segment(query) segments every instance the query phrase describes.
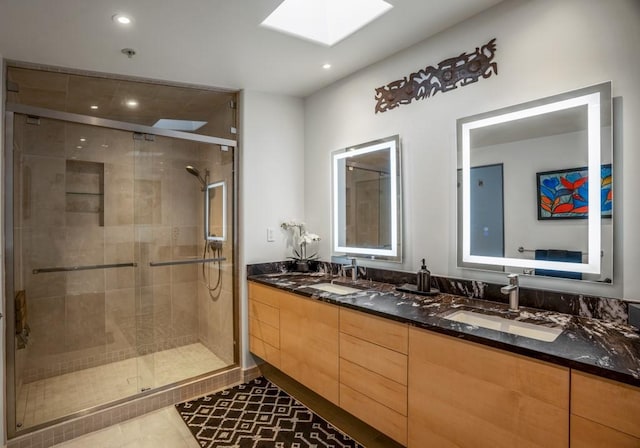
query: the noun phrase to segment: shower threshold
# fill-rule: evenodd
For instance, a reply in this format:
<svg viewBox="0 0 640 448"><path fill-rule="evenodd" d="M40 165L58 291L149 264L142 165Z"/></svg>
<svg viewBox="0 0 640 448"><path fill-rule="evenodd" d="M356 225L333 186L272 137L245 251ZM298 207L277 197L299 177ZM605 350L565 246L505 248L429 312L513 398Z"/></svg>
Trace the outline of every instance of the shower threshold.
<svg viewBox="0 0 640 448"><path fill-rule="evenodd" d="M16 421L22 430L61 418L81 411L136 395L141 392L174 383L227 367L229 363L224 361L214 354L200 342L179 347L65 374L28 383L23 386L17 398L17 410Z"/></svg>

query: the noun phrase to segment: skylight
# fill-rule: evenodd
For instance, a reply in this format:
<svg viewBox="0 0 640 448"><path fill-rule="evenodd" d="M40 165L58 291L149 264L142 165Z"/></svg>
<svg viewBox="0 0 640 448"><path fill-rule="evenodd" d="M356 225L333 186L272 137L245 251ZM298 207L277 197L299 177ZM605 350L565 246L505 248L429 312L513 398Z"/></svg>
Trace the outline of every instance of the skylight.
<svg viewBox="0 0 640 448"><path fill-rule="evenodd" d="M154 127L164 129L182 131L193 132L197 130L203 126L208 123L205 121L192 121L186 120L164 119L160 119L152 126Z"/></svg>
<svg viewBox="0 0 640 448"><path fill-rule="evenodd" d="M284 0L260 25L279 31L329 46L332 46L365 26L391 9L392 5L382 0Z"/></svg>

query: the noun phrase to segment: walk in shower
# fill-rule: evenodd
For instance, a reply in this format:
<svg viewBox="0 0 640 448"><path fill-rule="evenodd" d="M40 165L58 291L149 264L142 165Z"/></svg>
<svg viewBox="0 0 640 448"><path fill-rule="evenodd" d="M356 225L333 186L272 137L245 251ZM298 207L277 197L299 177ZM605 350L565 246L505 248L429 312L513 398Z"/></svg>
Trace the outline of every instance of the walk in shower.
<svg viewBox="0 0 640 448"><path fill-rule="evenodd" d="M10 437L117 402L192 379L237 364L236 248L235 237L236 94L14 67L9 67L6 115L5 196L7 332L7 417ZM160 118L173 120L160 125Z"/></svg>

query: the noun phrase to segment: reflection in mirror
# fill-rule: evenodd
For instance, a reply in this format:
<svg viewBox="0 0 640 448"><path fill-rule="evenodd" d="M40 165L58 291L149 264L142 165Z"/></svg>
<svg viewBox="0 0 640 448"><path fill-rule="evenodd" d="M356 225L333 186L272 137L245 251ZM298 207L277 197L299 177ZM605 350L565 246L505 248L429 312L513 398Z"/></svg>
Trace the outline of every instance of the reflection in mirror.
<svg viewBox="0 0 640 448"><path fill-rule="evenodd" d="M335 254L343 254L395 261L401 261L400 227L401 229L400 158L399 137L398 135L337 151L332 154L333 198L333 249Z"/></svg>
<svg viewBox="0 0 640 448"><path fill-rule="evenodd" d="M479 115L458 120L459 179L458 236L458 267L503 270L531 275L610 282L612 278L612 201L611 98L609 82L599 85Z"/></svg>
<svg viewBox="0 0 640 448"><path fill-rule="evenodd" d="M211 183L207 185L205 195L205 237L207 241L226 241L226 185L224 180L219 182Z"/></svg>

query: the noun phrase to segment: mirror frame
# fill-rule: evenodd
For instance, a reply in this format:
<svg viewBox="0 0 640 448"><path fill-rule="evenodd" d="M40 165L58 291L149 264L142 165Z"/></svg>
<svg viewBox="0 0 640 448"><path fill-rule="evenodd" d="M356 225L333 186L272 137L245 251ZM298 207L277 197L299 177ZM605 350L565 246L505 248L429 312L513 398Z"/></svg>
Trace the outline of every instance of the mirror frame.
<svg viewBox="0 0 640 448"><path fill-rule="evenodd" d="M462 168L462 250L457 250L462 256L462 260L458 259L458 268L471 268L466 263L511 267L547 269L595 274L601 274L601 227L600 182L590 182L588 190L589 201L588 232L588 263L579 263L472 255L470 249L471 238L470 215L470 172L471 130L579 106L587 106L587 126L588 176L592 179L600 179L601 153L601 127L603 121L611 125L611 82L601 84L469 117L457 120L458 166Z"/></svg>
<svg viewBox="0 0 640 448"><path fill-rule="evenodd" d="M402 262L402 247L401 240L402 230L401 152L399 134L339 150L332 152L332 223L333 255L344 254L356 257L365 257L372 260L376 259L397 262ZM340 244L340 234L345 232L340 227L340 212L339 208L341 191L339 189L339 164L343 159L382 150L388 150L390 154L390 169L389 178L391 183L390 188L391 205L389 210L391 221L391 248L387 249L350 246Z"/></svg>
<svg viewBox="0 0 640 448"><path fill-rule="evenodd" d="M226 181L220 181L207 184L204 195L205 205L204 210L205 214L204 225L204 236L206 241L226 241L227 216L227 207L226 200L227 202ZM217 188L222 188L222 235L220 236L213 235L209 233L210 227L210 204L211 192Z"/></svg>

